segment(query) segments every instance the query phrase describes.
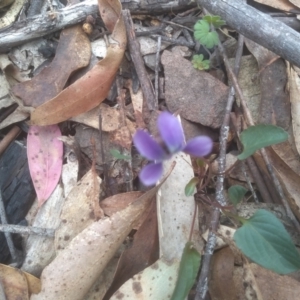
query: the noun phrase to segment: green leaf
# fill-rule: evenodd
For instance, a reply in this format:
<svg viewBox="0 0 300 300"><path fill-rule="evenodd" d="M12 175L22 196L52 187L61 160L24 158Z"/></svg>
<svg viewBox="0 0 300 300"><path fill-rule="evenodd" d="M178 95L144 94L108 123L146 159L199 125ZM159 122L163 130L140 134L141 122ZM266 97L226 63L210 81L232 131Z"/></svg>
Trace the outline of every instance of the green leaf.
<svg viewBox="0 0 300 300"><path fill-rule="evenodd" d="M249 219L244 221L245 222L242 227L237 230L234 235L234 239L238 248L248 257L256 263L267 269L269 269L280 274L287 274L295 271L300 268L300 255L283 225L273 214L266 210L260 209Z"/></svg>
<svg viewBox="0 0 300 300"><path fill-rule="evenodd" d="M288 133L281 128L273 125L263 125L259 125L251 126L242 132L240 136L241 143L243 144L243 151L239 156L238 154L238 159L242 160L247 158L253 154L259 149L272 145L283 142L288 139Z"/></svg>
<svg viewBox="0 0 300 300"><path fill-rule="evenodd" d="M247 192L247 189L242 186L238 185L232 185L228 190L228 195L231 202L236 206L243 198Z"/></svg>
<svg viewBox="0 0 300 300"><path fill-rule="evenodd" d="M188 196L192 196L194 194L195 188L199 182L199 178L197 177L195 177L191 179L188 183L185 188L185 195Z"/></svg>
<svg viewBox="0 0 300 300"><path fill-rule="evenodd" d="M194 55L192 61L193 66L195 69L202 70L208 70L210 67L210 61L208 60L203 60L204 56L201 54L199 55Z"/></svg>
<svg viewBox="0 0 300 300"><path fill-rule="evenodd" d="M114 148L112 149L110 149L110 151L111 155L117 159L124 160L128 160L132 157L125 155L124 155L121 153L120 152L118 149Z"/></svg>
<svg viewBox="0 0 300 300"><path fill-rule="evenodd" d="M187 296L195 281L200 265L201 257L197 250L193 246L192 242L187 242L184 249L180 264L179 272L177 282L171 300L184 300Z"/></svg>
<svg viewBox="0 0 300 300"><path fill-rule="evenodd" d="M203 17L203 21L204 20L215 27L216 28L218 28L226 24L224 20L222 20L220 16L216 15L207 15Z"/></svg>
<svg viewBox="0 0 300 300"><path fill-rule="evenodd" d="M214 31L210 31L210 27L209 23L203 20L198 20L194 26L194 38L202 44L208 48L212 48L216 45L218 44L219 40L218 34Z"/></svg>

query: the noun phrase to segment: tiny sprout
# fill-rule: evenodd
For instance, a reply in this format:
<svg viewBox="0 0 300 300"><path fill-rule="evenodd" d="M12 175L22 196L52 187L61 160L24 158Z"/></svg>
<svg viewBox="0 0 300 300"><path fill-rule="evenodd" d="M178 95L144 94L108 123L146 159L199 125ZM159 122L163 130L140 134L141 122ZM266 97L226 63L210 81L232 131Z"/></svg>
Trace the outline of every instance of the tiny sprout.
<svg viewBox="0 0 300 300"><path fill-rule="evenodd" d="M202 59L205 57L201 54L199 55L194 55L192 61L193 66L195 69L202 70L208 70L210 67L210 62L211 61L207 60Z"/></svg>

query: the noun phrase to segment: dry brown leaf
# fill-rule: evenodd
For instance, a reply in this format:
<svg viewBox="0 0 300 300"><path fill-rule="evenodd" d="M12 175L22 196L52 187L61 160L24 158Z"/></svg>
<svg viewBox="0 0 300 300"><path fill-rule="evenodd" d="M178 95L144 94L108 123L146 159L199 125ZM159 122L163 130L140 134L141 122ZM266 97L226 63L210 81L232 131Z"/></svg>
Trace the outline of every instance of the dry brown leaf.
<svg viewBox="0 0 300 300"><path fill-rule="evenodd" d="M290 2L299 8L300 8L300 0L289 0L289 2Z"/></svg>
<svg viewBox="0 0 300 300"><path fill-rule="evenodd" d="M101 180L97 175L95 182L94 178L95 174L91 169L77 184L71 191L65 201L61 213L60 218L61 222L55 233L55 247L57 252L65 249L72 239L90 224L104 215L102 209L100 216L96 216L97 211L99 211L99 207L95 210L94 205L99 203L100 186Z"/></svg>
<svg viewBox="0 0 300 300"><path fill-rule="evenodd" d="M110 216L115 213L123 209L124 209L130 204L140 197L143 193L139 191L134 191L125 193L119 194L117 194L107 198L100 202L100 205L106 215Z"/></svg>
<svg viewBox="0 0 300 300"><path fill-rule="evenodd" d="M294 1L284 0L256 0L254 1L271 7L281 10L286 11L288 11L286 12L292 11L298 8L289 2L293 2Z"/></svg>
<svg viewBox="0 0 300 300"><path fill-rule="evenodd" d="M272 148L268 149L268 154L270 158L272 164L276 171L279 176L279 178L287 196L287 199L292 210L299 220L300 218L300 183L299 185L300 180L300 176L295 173L276 153Z"/></svg>
<svg viewBox="0 0 300 300"><path fill-rule="evenodd" d="M63 30L61 34L55 57L49 66L45 68L36 76L31 80L19 83L12 88L12 92L17 96L22 99L25 105L34 107L38 107L54 97L61 92L71 74L78 69L87 66L89 62L91 54L91 48L89 40L83 31L80 24Z"/></svg>
<svg viewBox="0 0 300 300"><path fill-rule="evenodd" d="M29 292L28 287L27 280L24 274L21 270L17 269L4 265L0 264L0 280L4 289L5 295L6 295L6 299L10 300L11 299L16 299L29 300Z"/></svg>
<svg viewBox="0 0 300 300"><path fill-rule="evenodd" d="M37 295L33 295L30 300L57 299L57 294L62 299L82 300L84 296L99 276L118 248L144 212L149 206L151 200L169 175L168 173L159 185L146 192L135 202L123 210L114 214L109 218L101 219L95 222L85 229L72 240L65 250L59 253L53 262L45 268L41 276L42 286L42 291Z"/></svg>
<svg viewBox="0 0 300 300"><path fill-rule="evenodd" d="M157 220L156 201L152 201L148 214L144 221L137 232L134 236L132 247L124 251L120 259L116 273L112 284L108 290L103 300L108 300L119 287L130 278L150 265L152 265L159 257L158 233Z"/></svg>
<svg viewBox="0 0 300 300"><path fill-rule="evenodd" d="M270 299L278 300L295 299L299 299L300 288L299 281L296 280L286 275L280 275L273 272L269 270L265 269L254 263L249 263L251 264L244 265L246 275L244 284L248 289L251 288L255 292L258 297L257 299L269 300Z"/></svg>
<svg viewBox="0 0 300 300"><path fill-rule="evenodd" d="M212 299L232 300L239 299L237 293L237 292L233 278L234 264L234 256L230 248L226 247L218 251L213 255L211 279L209 281L209 291Z"/></svg>
<svg viewBox="0 0 300 300"><path fill-rule="evenodd" d="M300 88L299 69L291 66L288 67L289 77L289 90L290 94L291 110L292 119L293 131L294 139L296 147L299 155L300 153L300 105L299 96Z"/></svg>
<svg viewBox="0 0 300 300"><path fill-rule="evenodd" d="M136 124L138 128L146 128L146 126L143 119L143 94L141 88L140 88L136 94L133 92L132 85L132 81L131 79L127 81L126 86L128 88L129 88L131 98L133 107L134 109L134 113L136 121Z"/></svg>
<svg viewBox="0 0 300 300"><path fill-rule="evenodd" d="M102 131L107 132L113 131L118 129L119 125L119 119L120 115L119 110L116 109L111 107L104 103L101 103L100 106L93 109L89 111L72 118L70 119L76 122L85 124L96 129L99 129L99 115L101 112L102 124Z"/></svg>
<svg viewBox="0 0 300 300"><path fill-rule="evenodd" d="M260 89L259 78L257 75L258 71L258 65L256 60L253 55L247 55L241 57L240 70L237 78L241 89L242 89L244 97L251 112L254 122L257 123L259 119L260 107L261 98ZM230 64L233 69L234 66L235 58L230 59ZM240 100L237 96L237 102L240 107Z"/></svg>
<svg viewBox="0 0 300 300"><path fill-rule="evenodd" d="M172 112L179 110L181 116L188 120L214 128L220 127L224 116L228 93L228 87L208 73L199 71L192 66L191 62L183 58L179 49L173 49L173 52L168 51L164 51L161 58L165 73L165 92L166 102L169 109Z"/></svg>
<svg viewBox="0 0 300 300"><path fill-rule="evenodd" d="M244 39L247 47L257 60L259 68L259 72L258 74L260 81L260 86L261 100L259 110L258 124L271 124L279 126L285 129L288 129L290 125L290 105L289 96L286 92L287 76L286 66L283 60L279 56L254 42L248 39Z"/></svg>
<svg viewBox="0 0 300 300"><path fill-rule="evenodd" d="M112 38L117 43L109 45L106 57L102 60L87 73L73 84L68 87L55 97L46 103L38 107L31 115L32 124L43 125L57 124L70 118L92 109L101 103L107 95L123 57L126 47L126 32L121 12L121 3L117 0L113 1L99 0L100 14L107 27L112 33Z"/></svg>
<svg viewBox="0 0 300 300"><path fill-rule="evenodd" d="M23 272L24 276L25 275L28 285L29 294L38 294L41 290L41 284L40 279L26 272Z"/></svg>

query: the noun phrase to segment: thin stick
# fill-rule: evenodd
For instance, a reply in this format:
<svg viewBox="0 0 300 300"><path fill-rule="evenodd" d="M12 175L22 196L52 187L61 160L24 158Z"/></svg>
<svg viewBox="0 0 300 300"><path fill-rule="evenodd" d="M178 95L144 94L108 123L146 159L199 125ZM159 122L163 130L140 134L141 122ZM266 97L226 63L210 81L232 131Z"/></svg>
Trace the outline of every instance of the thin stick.
<svg viewBox="0 0 300 300"><path fill-rule="evenodd" d="M158 100L159 92L158 94L159 78L159 68L160 64L159 63L160 59L161 41L161 36L158 36L157 41L157 50L156 55L155 72L155 105L157 109L158 107Z"/></svg>
<svg viewBox="0 0 300 300"><path fill-rule="evenodd" d="M226 166L226 145L228 137L230 117L234 100L235 91L233 86L231 86L229 92L223 123L220 132L220 151L218 159L218 173L216 185L216 199L218 203L222 206L226 206L228 205L223 193L224 189L223 182L224 182ZM211 260L214 250L216 243L216 232L218 228L220 215L220 209L214 208L212 215L212 220L210 225L208 238L205 249L205 252L203 256L203 261L200 275L196 290L195 300L204 300L207 292L208 286L208 275L210 268ZM244 39L242 35L239 35L237 52L235 60L235 72L238 73L242 54Z"/></svg>
<svg viewBox="0 0 300 300"><path fill-rule="evenodd" d="M18 261L18 257L17 252L13 243L12 237L10 232L4 232L9 250L12 258L13 262L17 262ZM5 210L5 208L3 202L2 193L0 190L0 215L1 223L3 224L7 224L7 220Z"/></svg>
<svg viewBox="0 0 300 300"><path fill-rule="evenodd" d="M10 233L14 233L22 235L33 234L37 235L42 236L54 237L55 233L55 230L53 229L44 228L25 226L16 225L8 224L0 224L0 231L6 233L4 232Z"/></svg>
<svg viewBox="0 0 300 300"><path fill-rule="evenodd" d="M131 57L135 67L137 75L138 75L141 86L142 92L147 104L150 111L155 110L155 99L154 90L150 79L147 73L143 59L140 50L140 45L136 38L133 23L130 14L129 10L123 10L123 14L127 35L128 44Z"/></svg>

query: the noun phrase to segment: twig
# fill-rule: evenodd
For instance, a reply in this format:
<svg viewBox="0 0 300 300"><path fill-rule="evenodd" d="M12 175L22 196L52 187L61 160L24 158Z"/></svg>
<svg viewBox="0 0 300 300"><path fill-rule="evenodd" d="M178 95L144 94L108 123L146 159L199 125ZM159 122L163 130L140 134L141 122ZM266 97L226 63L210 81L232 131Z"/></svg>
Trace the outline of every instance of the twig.
<svg viewBox="0 0 300 300"><path fill-rule="evenodd" d="M259 201L257 197L256 193L253 188L252 184L247 173L245 166L245 162L243 160L241 166L243 174L246 180L248 186L251 192L254 199L255 203L259 203Z"/></svg>
<svg viewBox="0 0 300 300"><path fill-rule="evenodd" d="M272 197L271 197L269 192L265 184L265 182L258 169L252 157L250 157L246 159L246 160L248 167L249 168L251 172L258 189L265 203L274 203L274 201L272 201Z"/></svg>
<svg viewBox="0 0 300 300"><path fill-rule="evenodd" d="M99 10L97 0L81 1L79 4L68 6L55 12L55 14L51 13L42 14L22 21L16 22L12 25L0 30L0 52L7 51L12 47L16 46L40 37L47 35L65 28L69 26L77 24L85 20L88 15L98 14ZM134 14L151 14L156 15L171 12L176 12L191 8L196 6L196 3L189 0L173 1L168 1L165 3L160 3L160 0L155 3L146 1L134 0L130 1L126 0L120 0L124 9L129 9Z"/></svg>
<svg viewBox="0 0 300 300"><path fill-rule="evenodd" d="M18 126L15 125L5 136L1 141L0 144L0 155L4 154L3 153L12 141L20 134L21 130Z"/></svg>
<svg viewBox="0 0 300 300"><path fill-rule="evenodd" d="M12 237L10 232L4 232L9 250L12 258L12 260L14 263L18 263L19 259L18 260L18 255L13 242ZM1 223L3 224L7 224L7 220L5 210L5 208L3 202L2 193L0 190L0 215Z"/></svg>
<svg viewBox="0 0 300 300"><path fill-rule="evenodd" d="M223 123L221 127L220 134L220 151L218 159L218 173L216 185L216 199L221 206L226 206L227 204L226 200L223 193L224 189L223 182L224 182L226 166L226 145L228 137L230 119L230 115L232 110L232 106L234 102L235 91L233 86L231 86L229 92ZM216 232L218 228L220 215L220 209L214 208L212 215L212 220L210 226L209 234L205 248L205 252L203 256L203 261L200 275L196 290L195 300L204 300L205 298L208 287L208 275L210 268L211 259L213 254L216 243ZM234 69L236 73L238 73L243 49L243 45L244 39L242 35L239 35L237 52L235 60L235 64Z"/></svg>
<svg viewBox="0 0 300 300"><path fill-rule="evenodd" d="M189 48L193 48L195 47L195 43L194 42L190 43L190 42L186 40L185 42L185 40L170 38L165 36L161 36L162 41L165 42L170 43L176 45L180 45L185 46ZM152 38L157 39L158 35L154 34L151 35Z"/></svg>
<svg viewBox="0 0 300 300"><path fill-rule="evenodd" d="M0 224L0 231L6 233L14 233L24 235L30 234L34 234L42 236L54 237L55 233L55 230L53 229L44 228L34 227L26 226L28 227L18 225L6 224Z"/></svg>
<svg viewBox="0 0 300 300"><path fill-rule="evenodd" d="M161 42L161 36L158 36L157 41L157 50L156 54L155 71L155 107L158 108L158 101L159 91L158 93L159 87L159 74L160 60Z"/></svg>
<svg viewBox="0 0 300 300"><path fill-rule="evenodd" d="M130 14L129 10L124 10L123 15L126 28L128 42L130 54L136 70L140 82L144 97L148 106L149 110L151 111L155 110L155 97L153 87L150 79L147 73L142 56L140 51L140 47L139 43L136 38L132 20Z"/></svg>

